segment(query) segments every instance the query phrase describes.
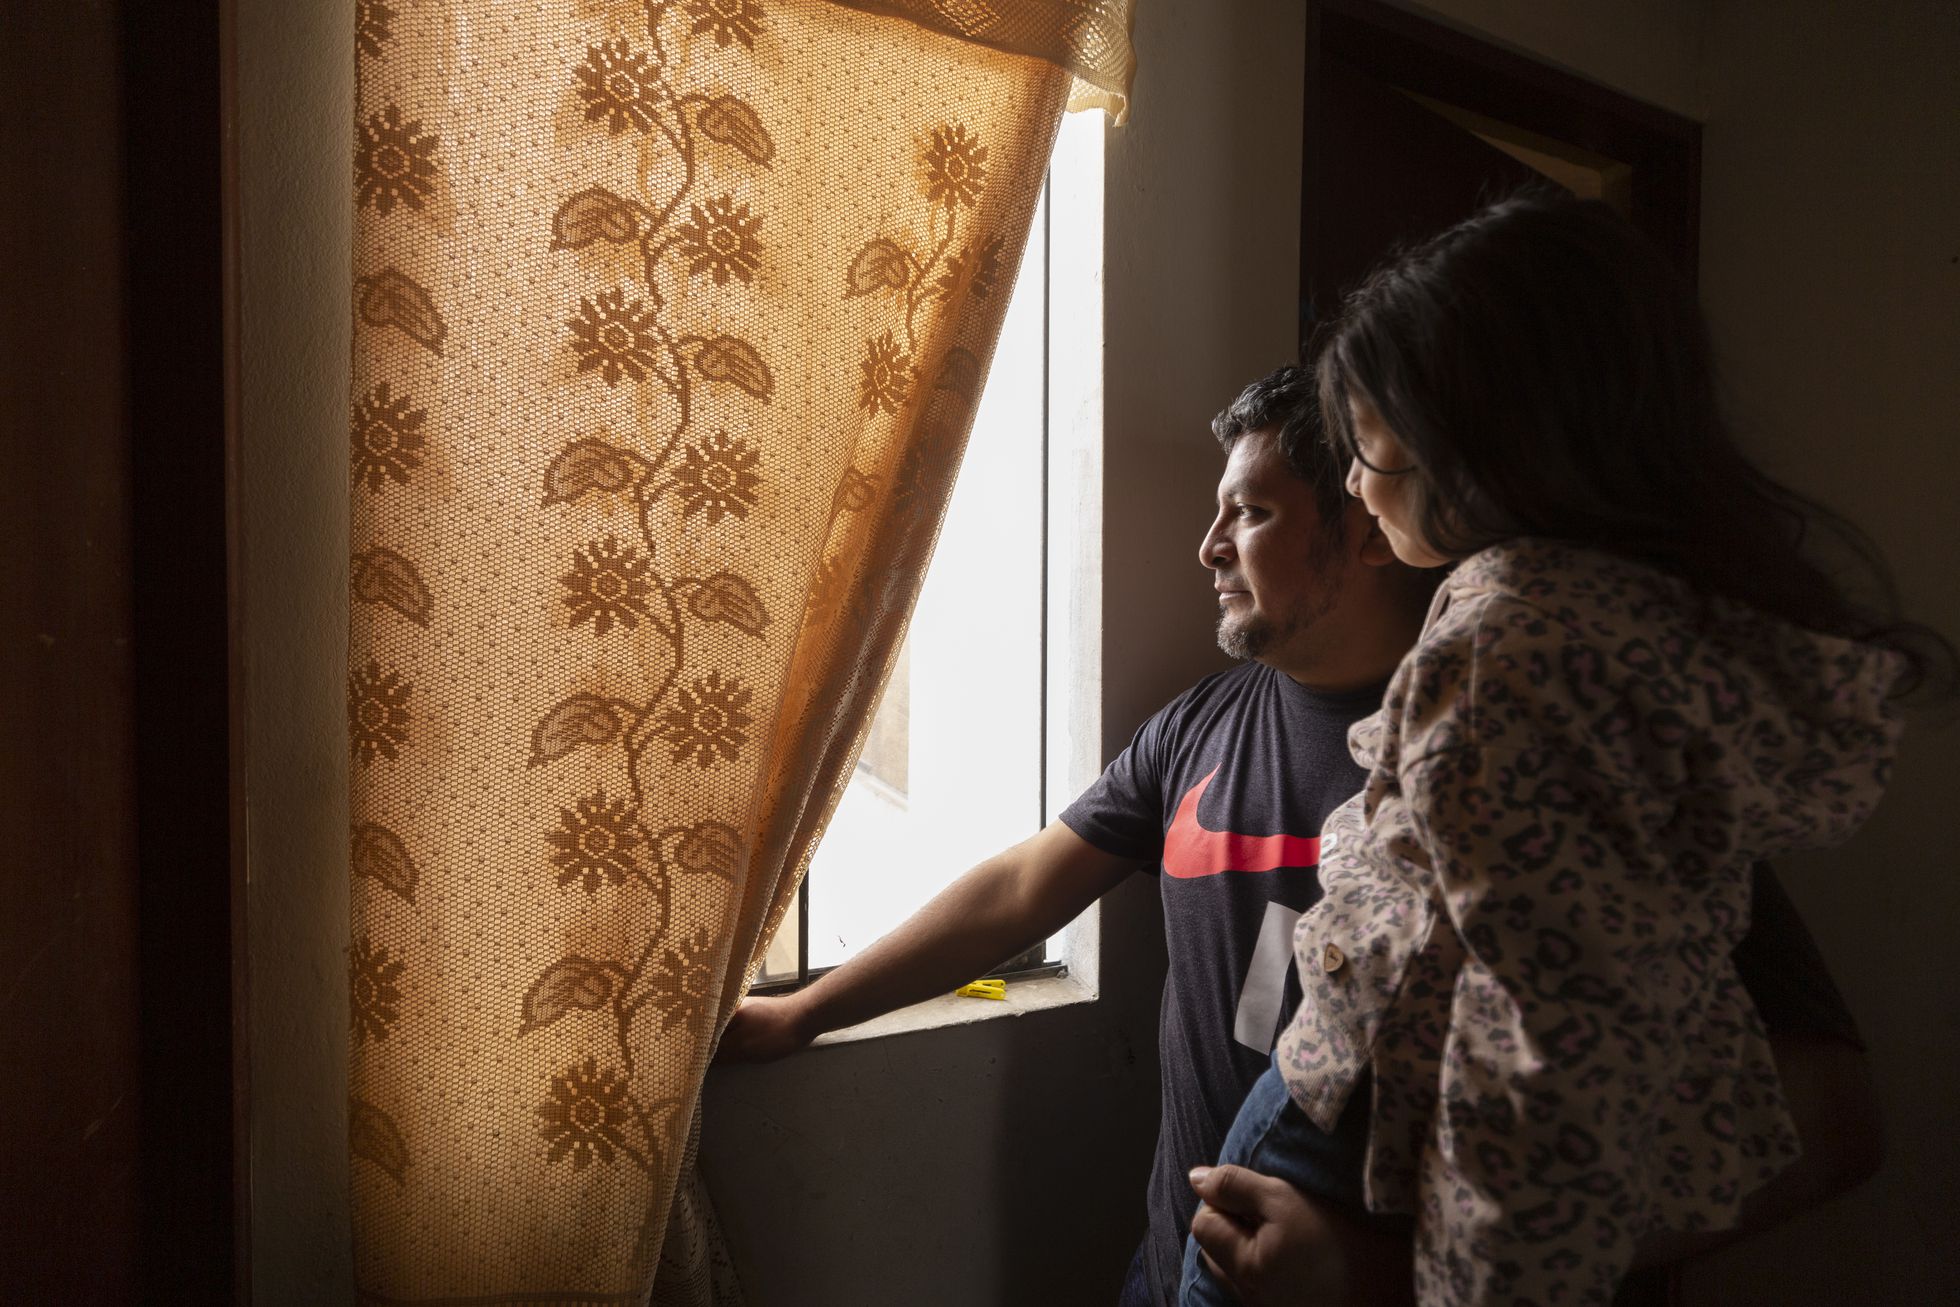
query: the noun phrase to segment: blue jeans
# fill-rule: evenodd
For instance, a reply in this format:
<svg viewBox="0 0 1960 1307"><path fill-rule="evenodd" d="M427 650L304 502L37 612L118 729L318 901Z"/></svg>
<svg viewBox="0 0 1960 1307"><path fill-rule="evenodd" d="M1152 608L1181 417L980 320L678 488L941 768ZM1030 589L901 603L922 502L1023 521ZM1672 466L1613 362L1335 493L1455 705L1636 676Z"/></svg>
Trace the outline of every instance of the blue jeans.
<svg viewBox="0 0 1960 1307"><path fill-rule="evenodd" d="M1363 1200L1363 1175L1368 1124L1369 1085L1365 1080L1358 1084L1333 1133L1321 1130L1293 1103L1275 1063L1254 1083L1222 1146L1218 1163L1237 1165L1285 1181L1306 1194L1348 1207L1357 1218L1391 1229L1408 1230L1409 1217L1366 1212ZM1182 1307L1236 1307L1240 1299L1206 1267L1196 1240L1188 1236L1177 1302Z"/></svg>

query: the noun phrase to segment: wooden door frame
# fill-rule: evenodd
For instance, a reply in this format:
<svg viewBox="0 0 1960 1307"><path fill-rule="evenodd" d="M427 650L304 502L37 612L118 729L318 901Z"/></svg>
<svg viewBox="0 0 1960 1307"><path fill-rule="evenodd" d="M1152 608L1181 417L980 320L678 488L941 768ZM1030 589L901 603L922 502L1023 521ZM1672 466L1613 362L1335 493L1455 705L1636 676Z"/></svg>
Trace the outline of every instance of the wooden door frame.
<svg viewBox="0 0 1960 1307"><path fill-rule="evenodd" d="M145 1304L209 1304L248 1301L243 862L235 853L243 816L234 794L235 739L228 470L231 454L226 355L222 4L217 0L175 6L120 0L126 337L122 344L132 476L132 573L137 835L141 1194L140 1279Z"/></svg>
<svg viewBox="0 0 1960 1307"><path fill-rule="evenodd" d="M1321 166L1316 86L1323 61L1340 60L1377 80L1623 162L1632 168L1631 218L1693 283L1698 274L1701 124L1477 37L1373 0L1308 0L1302 172L1302 302L1314 280L1318 220L1313 199L1320 194Z"/></svg>

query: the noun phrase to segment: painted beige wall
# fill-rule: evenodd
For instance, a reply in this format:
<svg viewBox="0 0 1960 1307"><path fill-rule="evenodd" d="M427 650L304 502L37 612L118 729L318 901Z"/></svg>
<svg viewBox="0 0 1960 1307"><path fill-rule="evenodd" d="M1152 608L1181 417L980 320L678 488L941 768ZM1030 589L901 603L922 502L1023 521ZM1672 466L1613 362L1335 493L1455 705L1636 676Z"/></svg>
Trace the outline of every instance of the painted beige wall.
<svg viewBox="0 0 1960 1307"><path fill-rule="evenodd" d="M252 1285L260 1305L352 1302L346 1146L348 855L345 690L348 534L347 530L353 6L234 0L235 128L239 399L238 468L241 517L248 885Z"/></svg>
<svg viewBox="0 0 1960 1307"><path fill-rule="evenodd" d="M1780 475L1865 525L1896 568L1909 612L1960 635L1960 516L1953 508L1960 481L1960 135L1960 8L1944 0L1899 0L1851 5L1821 0L1729 0L1714 7L1707 32L1702 277L1705 300L1749 442ZM1783 1230L1710 1263L1693 1280L1697 1301L1807 1304L1960 1302L1960 1198L1952 1188L1960 1160L1952 1108L1960 1101L1959 885L1951 826L1951 780L1960 773L1960 729L1919 729L1909 736L1890 797L1866 832L1845 848L1792 865L1786 876L1868 1036L1890 1142L1888 1161L1875 1183Z"/></svg>
<svg viewBox="0 0 1960 1307"><path fill-rule="evenodd" d="M1708 119L1703 262L1707 303L1758 448L1787 475L1871 523L1919 611L1960 630L1960 598L1944 577L1957 553L1951 432L1960 374L1955 123L1956 10L1938 0L1893 0L1854 7L1808 0L1637 0L1452 0L1424 11L1669 108ZM350 18L342 6L235 0L248 732L255 1283L261 1303L346 1302L350 1296L344 1150L346 837L343 735ZM1105 1301L1136 1229L1155 1106L1154 1006L1163 959L1151 887L1138 881L1107 905L1103 1003L987 1025L816 1050L782 1066L714 1073L708 1090L707 1166L756 1303ZM1216 662L1194 549L1218 461L1202 424L1236 386L1291 350L1296 294L1301 21L1292 1L1141 0L1136 33L1142 60L1133 122L1110 137L1106 386L1105 748L1113 752L1140 718ZM1955 1143L1941 1110L1959 1098L1953 1051L1956 894L1936 814L1938 778L1960 771L1954 731L1914 739L1887 809L1849 851L1789 876L1874 1041L1894 1158L1871 1188L1699 1273L1704 1302L1931 1301L1954 1294Z"/></svg>

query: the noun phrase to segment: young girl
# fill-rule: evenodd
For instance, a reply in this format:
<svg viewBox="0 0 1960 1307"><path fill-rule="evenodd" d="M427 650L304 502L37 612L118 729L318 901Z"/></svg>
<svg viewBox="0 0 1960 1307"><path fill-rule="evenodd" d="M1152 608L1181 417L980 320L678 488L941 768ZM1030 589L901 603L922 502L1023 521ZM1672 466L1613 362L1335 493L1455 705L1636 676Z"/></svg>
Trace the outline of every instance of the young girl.
<svg viewBox="0 0 1960 1307"><path fill-rule="evenodd" d="M1453 568L1377 714L1354 727L1350 748L1370 774L1365 791L1329 817L1321 841L1322 901L1299 922L1294 944L1305 997L1226 1145L1226 1157L1338 1201L1361 1197L1377 1220L1414 1216L1415 1290L1421 1304L1607 1305L1643 1234L1732 1227L1744 1199L1798 1155L1764 1032L1729 960L1749 921L1750 868L1761 858L1842 841L1872 812L1898 743L1896 699L1952 650L1927 632L1870 618L1800 551L1806 521L1843 525L1770 480L1740 453L1721 418L1705 332L1692 296L1657 251L1603 205L1535 194L1499 203L1380 269L1353 298L1318 357L1328 436L1352 459L1349 481L1402 561ZM1182 1293L1187 1304L1231 1301L1191 1246Z"/></svg>

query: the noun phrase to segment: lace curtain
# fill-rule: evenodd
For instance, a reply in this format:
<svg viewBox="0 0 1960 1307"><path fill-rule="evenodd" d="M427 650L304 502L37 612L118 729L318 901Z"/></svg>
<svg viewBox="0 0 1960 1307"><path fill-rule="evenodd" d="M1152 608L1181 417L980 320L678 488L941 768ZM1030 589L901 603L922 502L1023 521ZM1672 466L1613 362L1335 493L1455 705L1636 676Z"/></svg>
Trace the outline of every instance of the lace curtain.
<svg viewBox="0 0 1960 1307"><path fill-rule="evenodd" d="M359 0L357 26L349 718L353 812L350 1119L357 1282L367 1304L732 1302L737 1294L694 1171L698 1091L716 1036L779 922L850 769L921 579L1003 316L1059 116L1072 89L1119 112L1129 73L1128 0L941 0L845 5L803 0Z"/></svg>

